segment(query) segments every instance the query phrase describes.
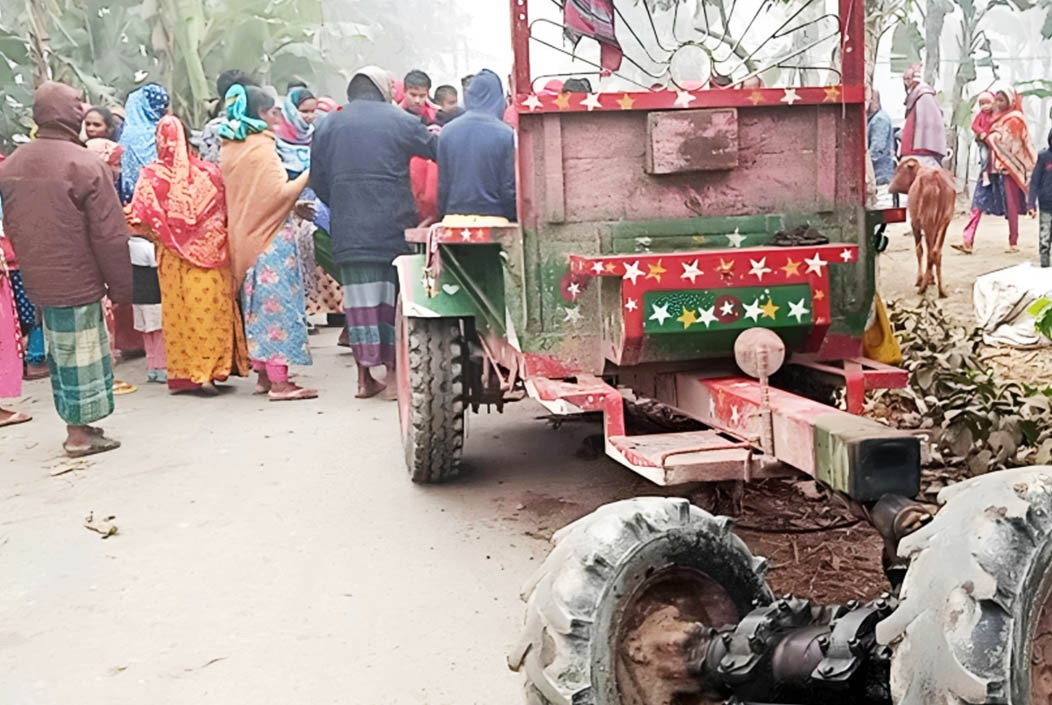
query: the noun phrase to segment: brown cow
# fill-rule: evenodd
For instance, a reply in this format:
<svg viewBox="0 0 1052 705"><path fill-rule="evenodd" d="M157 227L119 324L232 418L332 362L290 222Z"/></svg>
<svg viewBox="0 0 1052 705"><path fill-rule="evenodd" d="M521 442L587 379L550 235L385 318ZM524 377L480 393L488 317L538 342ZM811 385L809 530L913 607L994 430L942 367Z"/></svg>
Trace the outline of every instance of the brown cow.
<svg viewBox="0 0 1052 705"><path fill-rule="evenodd" d="M913 232L918 262L918 275L916 286L922 295L928 286L937 283L939 298L946 298L942 274L942 250L947 230L954 214L956 191L954 178L948 170L921 165L917 158L907 157L899 164L889 187L891 193L908 193L908 213ZM924 260L925 244L927 248L927 261L925 267Z"/></svg>

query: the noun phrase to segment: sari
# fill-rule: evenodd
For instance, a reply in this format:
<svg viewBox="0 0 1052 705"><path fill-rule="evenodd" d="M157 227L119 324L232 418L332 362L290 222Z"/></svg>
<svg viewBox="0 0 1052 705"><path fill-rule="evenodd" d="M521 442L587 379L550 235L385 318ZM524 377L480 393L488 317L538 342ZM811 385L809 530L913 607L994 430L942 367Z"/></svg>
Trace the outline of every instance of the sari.
<svg viewBox="0 0 1052 705"><path fill-rule="evenodd" d="M988 142L992 156L992 171L1008 175L1025 194L1027 189L1030 175L1036 163L1037 156L1030 140L1028 127L1022 109L1022 98L1014 89L1006 85L998 85L993 89L996 94L1003 94L1009 99L1009 109L997 115L990 127Z"/></svg>
<svg viewBox="0 0 1052 705"><path fill-rule="evenodd" d="M244 88L235 84L228 93L227 110L228 122L222 127L221 169L230 204L228 215L231 255L235 281L240 287L249 355L256 370L265 368L271 381L285 381L288 365L311 365L305 297L295 225L289 216L309 177L307 172L290 182L276 153L275 138L263 122L247 115L247 99L242 99Z"/></svg>
<svg viewBox="0 0 1052 705"><path fill-rule="evenodd" d="M131 206L132 217L149 230L158 243L158 268L169 389L174 391L198 388L204 384L248 374L249 369L244 331L235 296L235 285L229 265L225 191L218 167L190 153L181 121L171 115L160 120L157 132L157 160L142 170Z"/></svg>
<svg viewBox="0 0 1052 705"><path fill-rule="evenodd" d="M22 333L15 301L11 275L13 270L9 268L5 251L10 245L0 233L0 398L13 398L21 395L24 351L22 344Z"/></svg>

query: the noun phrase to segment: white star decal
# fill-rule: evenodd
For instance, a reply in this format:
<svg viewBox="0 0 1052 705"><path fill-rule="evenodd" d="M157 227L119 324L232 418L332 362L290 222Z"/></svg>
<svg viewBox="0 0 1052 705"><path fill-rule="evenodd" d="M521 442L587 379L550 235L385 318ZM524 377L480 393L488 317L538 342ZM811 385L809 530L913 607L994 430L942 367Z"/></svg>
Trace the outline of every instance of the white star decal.
<svg viewBox="0 0 1052 705"><path fill-rule="evenodd" d="M840 256L842 260L846 263L852 261L853 257L853 253L848 249L846 249L841 252Z"/></svg>
<svg viewBox="0 0 1052 705"><path fill-rule="evenodd" d="M581 291L580 285L576 282L572 282L568 287L568 293L575 302Z"/></svg>
<svg viewBox="0 0 1052 705"><path fill-rule="evenodd" d="M625 305L626 310L633 312L637 310L638 306L637 302L633 299L629 298Z"/></svg>
<svg viewBox="0 0 1052 705"><path fill-rule="evenodd" d="M598 276L603 274L604 270L604 266L602 262L596 261L593 266L591 271Z"/></svg>
<svg viewBox="0 0 1052 705"><path fill-rule="evenodd" d="M734 425L738 425L741 419L741 411L737 405L732 406L731 412L731 423Z"/></svg>
<svg viewBox="0 0 1052 705"><path fill-rule="evenodd" d="M656 320L659 325L664 325L665 321L673 317L671 315L668 311L668 304L664 304L660 306L653 304L653 313L649 320Z"/></svg>
<svg viewBox="0 0 1052 705"><path fill-rule="evenodd" d="M599 100L599 94L590 94L582 101L581 105L590 111L603 108Z"/></svg>
<svg viewBox="0 0 1052 705"><path fill-rule="evenodd" d="M576 323L582 320L582 317L577 307L573 308L564 308L564 322L572 323Z"/></svg>
<svg viewBox="0 0 1052 705"><path fill-rule="evenodd" d="M740 229L736 227L734 233L727 235L728 240L731 247L737 248L741 248L746 236L740 234Z"/></svg>
<svg viewBox="0 0 1052 705"><path fill-rule="evenodd" d="M471 229L465 229L460 232L460 236L463 241L470 241L472 236Z"/></svg>
<svg viewBox="0 0 1052 705"><path fill-rule="evenodd" d="M765 257L757 261L749 259L752 266L750 274L757 277L758 281L762 281L764 275L772 272L772 270L766 266L766 259Z"/></svg>
<svg viewBox="0 0 1052 705"><path fill-rule="evenodd" d="M807 272L811 273L822 274L822 267L823 267L829 264L821 259L820 253L816 253L814 257L810 259L804 259L807 265Z"/></svg>
<svg viewBox="0 0 1052 705"><path fill-rule="evenodd" d="M789 317L796 317L798 324L802 322L802 318L810 314L810 312L805 305L805 299L802 299L796 303L789 301L790 308Z"/></svg>
<svg viewBox="0 0 1052 705"><path fill-rule="evenodd" d="M758 322L759 316L763 313L763 309L759 306L758 299L751 304L745 304L745 317L754 321L754 322Z"/></svg>
<svg viewBox="0 0 1052 705"><path fill-rule="evenodd" d="M796 102L802 100L797 94L795 88L788 88L784 90L784 95L780 102L786 103L791 106Z"/></svg>
<svg viewBox="0 0 1052 705"><path fill-rule="evenodd" d="M691 283L694 284L697 277L702 275L702 272L699 268L699 260L695 259L691 264L682 263L683 270L682 279L690 279Z"/></svg>
<svg viewBox="0 0 1052 705"><path fill-rule="evenodd" d="M706 309L699 309L699 322L703 323L708 329L710 325L718 320L714 313L714 307L710 307Z"/></svg>
<svg viewBox="0 0 1052 705"><path fill-rule="evenodd" d="M695 101L698 98L687 91L677 90L677 98L675 102L675 107L689 107L691 103Z"/></svg>
<svg viewBox="0 0 1052 705"><path fill-rule="evenodd" d="M543 105L537 95L531 94L522 103L523 107L528 107L530 110L532 112L543 107Z"/></svg>
<svg viewBox="0 0 1052 705"><path fill-rule="evenodd" d="M643 275L643 273L639 267L639 260L633 263L625 265L625 270L623 278L630 279L633 285L635 285L637 279Z"/></svg>
<svg viewBox="0 0 1052 705"><path fill-rule="evenodd" d="M735 311L735 305L733 301L727 300L723 303L720 311L721 315L727 317L734 315Z"/></svg>

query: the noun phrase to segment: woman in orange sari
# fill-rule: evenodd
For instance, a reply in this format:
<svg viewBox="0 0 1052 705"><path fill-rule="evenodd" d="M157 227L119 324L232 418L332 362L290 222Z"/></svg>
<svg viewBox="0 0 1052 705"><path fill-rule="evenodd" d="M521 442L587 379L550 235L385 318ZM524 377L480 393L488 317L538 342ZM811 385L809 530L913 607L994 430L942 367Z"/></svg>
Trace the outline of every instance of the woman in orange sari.
<svg viewBox="0 0 1052 705"><path fill-rule="evenodd" d="M1014 253L1019 251L1018 244L1019 230L1018 225L1019 215L1026 212L1028 186L1029 178L1036 162L1037 156L1030 139L1028 127L1022 109L1022 97L1012 88L1004 84L996 84L991 90L995 98L995 118L986 140L991 152L991 173L1003 175L1006 215L1009 225L1009 247L1007 251Z"/></svg>
<svg viewBox="0 0 1052 705"><path fill-rule="evenodd" d="M169 115L160 120L157 130L157 160L142 169L130 208L134 218L147 228L158 245L158 274L162 297L162 322L165 339L169 391L200 390L208 394L216 394L214 382L224 381L231 375L246 376L250 370L242 320L236 299L236 288L229 262L225 192L218 167L195 156L189 151L184 126L178 118Z"/></svg>

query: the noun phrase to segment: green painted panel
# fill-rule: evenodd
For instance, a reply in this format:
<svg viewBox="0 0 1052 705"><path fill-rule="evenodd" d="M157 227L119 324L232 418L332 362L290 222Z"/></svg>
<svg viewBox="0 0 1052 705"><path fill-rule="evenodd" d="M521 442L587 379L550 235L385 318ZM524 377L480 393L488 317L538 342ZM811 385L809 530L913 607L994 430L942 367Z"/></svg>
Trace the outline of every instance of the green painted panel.
<svg viewBox="0 0 1052 705"><path fill-rule="evenodd" d="M504 281L501 264L502 260L499 245L442 246L443 265L434 297L428 297L424 284L423 270L427 259L423 254L407 256L405 260L413 269L408 274L410 289L402 293L407 315L434 317L474 317L480 329L503 335L505 323Z"/></svg>
<svg viewBox="0 0 1052 705"><path fill-rule="evenodd" d="M476 315L477 310L468 293L454 276L448 271L444 271L439 279L436 297L428 297L424 284L423 273L427 256L420 254L403 256L400 260L400 266L409 266L408 279L409 287L402 288L403 307L407 316L436 317L460 317Z"/></svg>
<svg viewBox="0 0 1052 705"><path fill-rule="evenodd" d="M726 249L732 247L750 247L767 246L774 233L760 232L731 231L730 235L718 234L655 237L643 236L628 238L615 238L613 243L614 254L644 253L654 251L678 251L704 249Z"/></svg>
<svg viewBox="0 0 1052 705"><path fill-rule="evenodd" d="M754 327L779 328L810 327L813 322L813 311L810 286L805 284L783 286L663 291L648 291L644 296L644 331L648 334L676 334L742 330Z"/></svg>
<svg viewBox="0 0 1052 705"><path fill-rule="evenodd" d="M677 219L644 221L627 221L614 224L612 230L613 238L618 239L632 239L640 237L668 237L734 233L736 229L742 233L766 233L773 234L781 229L782 217L778 215L752 215L750 216Z"/></svg>

